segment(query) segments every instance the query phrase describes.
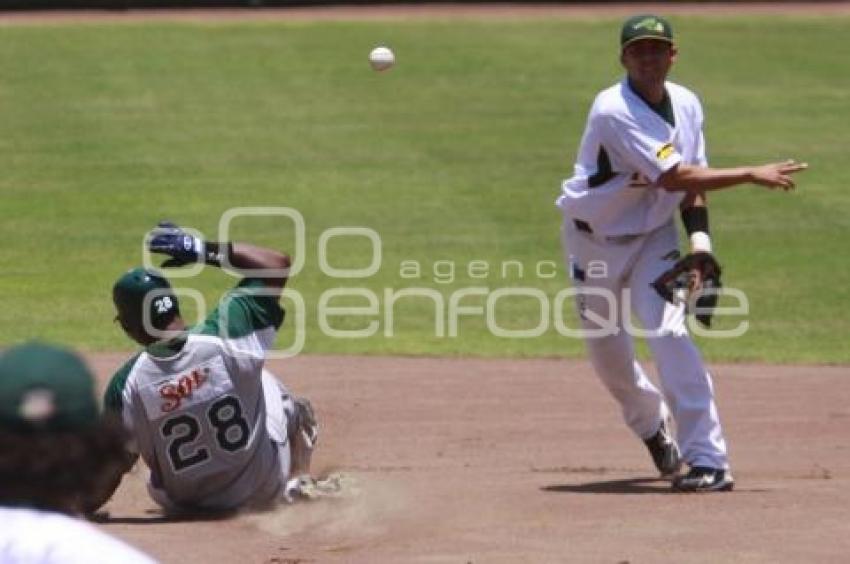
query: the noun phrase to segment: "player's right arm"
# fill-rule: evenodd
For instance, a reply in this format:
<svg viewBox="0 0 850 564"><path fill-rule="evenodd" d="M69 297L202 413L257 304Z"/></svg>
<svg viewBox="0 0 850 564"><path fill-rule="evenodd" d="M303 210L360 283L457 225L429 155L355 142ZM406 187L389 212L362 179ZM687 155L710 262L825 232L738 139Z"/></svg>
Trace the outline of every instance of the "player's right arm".
<svg viewBox="0 0 850 564"><path fill-rule="evenodd" d="M162 222L148 236L148 247L153 252L165 254L171 257L162 266L177 266L193 262L202 262L210 265L233 269L244 276L240 283L223 298L218 306L196 330L197 334L214 335L229 343L236 354L230 356L241 358L248 366L263 359L265 351L272 346L276 333L284 320L284 312L279 302L283 288L287 280L291 263L290 256L275 250L244 243L206 241L170 223Z"/></svg>
<svg viewBox="0 0 850 564"><path fill-rule="evenodd" d="M105 468L97 487L91 494L89 498L84 501L83 513L86 515L93 515L104 505L111 499L121 482L124 475L132 469L138 458L138 454L127 452L125 458L106 468Z"/></svg>
<svg viewBox="0 0 850 564"><path fill-rule="evenodd" d="M138 459L139 455L135 448L133 437L132 418L127 414L129 395L126 385L127 379L139 355L137 353L112 376L104 394L103 404L104 412L104 421L108 424L124 427L124 431L129 435L130 440L126 442L123 456L116 456L114 462L103 468L103 473L99 478L97 487L85 501L84 514L93 514L111 498L121 482L124 474L130 471Z"/></svg>
<svg viewBox="0 0 850 564"><path fill-rule="evenodd" d="M680 163L674 166L659 176L656 183L666 190L671 191L705 192L727 188L741 184L750 183L767 187L772 189L781 188L787 191L793 189L795 185L792 175L807 168L807 163L799 163L793 160L784 161L757 166L730 168L714 168Z"/></svg>
<svg viewBox="0 0 850 564"><path fill-rule="evenodd" d="M288 278L288 272L291 265L291 260L289 256L274 250L245 243L231 243L229 261L232 266L240 270L246 271L251 279L250 270L265 270L273 275L258 278L268 288L276 288L279 292L283 288Z"/></svg>
<svg viewBox="0 0 850 564"><path fill-rule="evenodd" d="M774 188L791 189L795 186L792 175L807 168L807 164L789 160L761 165L732 168L709 168L704 161L694 164L686 163L670 141L668 129L653 122L642 122L618 105L602 109L594 118L595 125L603 133L604 139L638 171L662 189L673 192L708 192L748 183ZM704 145L700 152L704 155Z"/></svg>
<svg viewBox="0 0 850 564"><path fill-rule="evenodd" d="M279 297L288 277L291 260L289 256L275 250L244 243L207 241L191 234L171 222L161 222L148 236L148 247L153 252L165 254L172 257L161 266L167 267L184 265L195 262L202 262L209 265L236 269L248 279L256 280Z"/></svg>

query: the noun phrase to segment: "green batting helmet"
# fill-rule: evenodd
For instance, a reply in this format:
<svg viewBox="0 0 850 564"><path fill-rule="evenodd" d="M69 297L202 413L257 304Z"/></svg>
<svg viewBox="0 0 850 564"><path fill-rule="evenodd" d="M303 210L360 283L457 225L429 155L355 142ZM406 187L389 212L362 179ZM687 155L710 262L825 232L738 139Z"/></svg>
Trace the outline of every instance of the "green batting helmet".
<svg viewBox="0 0 850 564"><path fill-rule="evenodd" d="M158 272L139 267L128 271L117 280L113 287L113 300L118 312L118 317L125 329L130 330L141 330L150 335L149 327L158 330L164 330L172 320L180 314L178 301L168 281Z"/></svg>

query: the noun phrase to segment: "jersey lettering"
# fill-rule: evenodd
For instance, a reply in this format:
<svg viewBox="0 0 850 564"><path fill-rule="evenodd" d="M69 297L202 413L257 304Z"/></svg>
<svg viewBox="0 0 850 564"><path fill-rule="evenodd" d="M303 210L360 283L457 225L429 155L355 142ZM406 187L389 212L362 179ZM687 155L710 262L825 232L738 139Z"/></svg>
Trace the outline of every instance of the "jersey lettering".
<svg viewBox="0 0 850 564"><path fill-rule="evenodd" d="M203 463L210 459L210 451L201 445L192 450L189 448L203 435L200 423L196 417L191 414L186 413L171 417L165 420L161 427L160 432L165 439L171 439L166 448L167 457L175 473L181 472L189 468ZM250 425L243 416L243 410L239 399L234 396L226 396L212 404L206 413L209 424L212 429L218 448L228 452L235 452L243 448L248 444L251 433Z"/></svg>
<svg viewBox="0 0 850 564"><path fill-rule="evenodd" d="M210 369L207 367L193 370L190 374L181 376L178 378L176 383L166 383L159 388L159 395L166 400L161 406L161 411L166 413L174 411L180 407L183 399L191 397L194 391L200 388L208 381Z"/></svg>
<svg viewBox="0 0 850 564"><path fill-rule="evenodd" d="M184 414L166 420L161 428L161 435L167 439L176 435L167 447L168 458L175 472L180 472L190 467L203 463L209 459L209 451L201 446L190 453L184 453L180 450L193 443L198 437L200 433L200 427L196 418L189 414Z"/></svg>
<svg viewBox="0 0 850 564"><path fill-rule="evenodd" d="M154 380L138 389L149 421L155 421L197 405L207 404L231 392L235 386L221 357L216 357L185 372Z"/></svg>
<svg viewBox="0 0 850 564"><path fill-rule="evenodd" d="M238 399L233 396L228 396L212 404L207 414L210 422L216 432L216 439L219 446L230 453L242 448L247 444L250 434L250 428L242 413L242 407Z"/></svg>
<svg viewBox="0 0 850 564"><path fill-rule="evenodd" d="M154 300L154 305L158 314L162 314L166 313L171 310L173 306L173 302L169 296L164 297L159 299Z"/></svg>

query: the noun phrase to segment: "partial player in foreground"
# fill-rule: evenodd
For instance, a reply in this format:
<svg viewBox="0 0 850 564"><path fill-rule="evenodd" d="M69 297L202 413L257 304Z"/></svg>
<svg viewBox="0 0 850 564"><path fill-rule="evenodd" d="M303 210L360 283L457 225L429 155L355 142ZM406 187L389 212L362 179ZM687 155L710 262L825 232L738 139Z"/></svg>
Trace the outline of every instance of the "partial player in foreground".
<svg viewBox="0 0 850 564"><path fill-rule="evenodd" d="M126 432L108 417L102 417L97 405L92 374L80 358L68 350L38 343L31 343L11 348L0 356L0 563L82 564L113 563L141 564L154 562L150 558L120 541L108 536L76 517L89 513L100 504L115 469L124 467Z"/></svg>
<svg viewBox="0 0 850 564"><path fill-rule="evenodd" d="M148 249L172 257L162 265L168 267L197 262L234 269L248 276L226 295L202 324L188 328L181 316L178 300L167 280L156 272L136 267L119 278L113 288L113 299L121 326L129 337L145 347L114 375L105 394L105 407L119 416L133 437L131 463L139 454L151 470L148 487L151 497L169 513L227 511L242 508L265 508L300 495L301 488L309 482L310 459L319 432L309 401L293 397L264 367L266 351L271 347L285 315L278 301L288 276L290 258L280 252L243 243L207 242L165 222L148 234Z"/></svg>
<svg viewBox="0 0 850 564"><path fill-rule="evenodd" d="M645 443L660 474L671 479L674 490L693 492L732 490L733 484L726 444L714 399L712 380L686 327L686 304L702 306L696 319L707 326L720 284L720 268L712 254L705 192L748 183L787 190L795 187L791 175L807 167L792 160L758 166L720 169L707 167L701 102L689 89L665 80L678 53L668 21L653 15L631 17L621 26L621 62L627 74L620 82L598 94L589 113L573 176L565 181L557 203L564 215L562 239L568 269L577 290L577 306L587 337L587 349L596 373L619 403L627 425ZM647 340L659 371L663 393L654 386L635 359L632 337L624 323L624 291L641 325L652 334ZM691 241L690 253L679 261L678 235L673 216L677 208ZM681 460L690 465L687 474L678 475ZM676 422L677 438L673 438L668 416ZM681 291L690 291L690 296L679 300Z"/></svg>

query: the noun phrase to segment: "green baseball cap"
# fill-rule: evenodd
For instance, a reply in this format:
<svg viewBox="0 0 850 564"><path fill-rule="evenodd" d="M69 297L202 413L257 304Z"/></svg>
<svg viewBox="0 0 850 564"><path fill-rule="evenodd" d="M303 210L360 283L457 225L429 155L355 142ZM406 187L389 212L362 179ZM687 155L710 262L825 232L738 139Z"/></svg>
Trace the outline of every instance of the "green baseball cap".
<svg viewBox="0 0 850 564"><path fill-rule="evenodd" d="M620 37L621 49L631 43L641 39L653 39L673 43L672 29L668 21L661 17L649 14L631 16L623 24Z"/></svg>
<svg viewBox="0 0 850 564"><path fill-rule="evenodd" d="M82 359L70 350L38 342L31 342L8 349L0 355L0 428L18 431L65 431L82 429L98 421L99 415L92 374Z"/></svg>

